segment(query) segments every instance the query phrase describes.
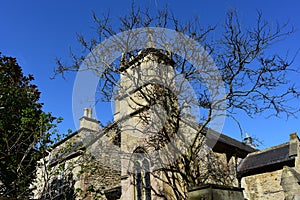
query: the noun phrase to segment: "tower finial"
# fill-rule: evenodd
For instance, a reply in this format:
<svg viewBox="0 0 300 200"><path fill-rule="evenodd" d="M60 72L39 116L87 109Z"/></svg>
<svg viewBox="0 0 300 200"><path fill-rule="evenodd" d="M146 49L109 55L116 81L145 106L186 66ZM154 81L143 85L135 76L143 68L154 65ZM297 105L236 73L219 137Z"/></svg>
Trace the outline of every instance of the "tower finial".
<svg viewBox="0 0 300 200"><path fill-rule="evenodd" d="M243 142L247 145L252 146L250 147L256 148L254 144L253 143L253 138L250 136L249 135L247 131L245 134L245 138L244 136Z"/></svg>
<svg viewBox="0 0 300 200"><path fill-rule="evenodd" d="M248 134L248 132L246 132L245 135L245 139L250 137Z"/></svg>

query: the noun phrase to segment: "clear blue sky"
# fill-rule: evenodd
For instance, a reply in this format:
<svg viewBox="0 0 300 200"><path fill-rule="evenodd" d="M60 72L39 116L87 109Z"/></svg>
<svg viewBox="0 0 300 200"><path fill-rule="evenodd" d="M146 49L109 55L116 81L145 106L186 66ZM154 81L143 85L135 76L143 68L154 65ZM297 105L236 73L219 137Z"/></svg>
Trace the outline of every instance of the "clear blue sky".
<svg viewBox="0 0 300 200"><path fill-rule="evenodd" d="M55 64L55 56L68 61L70 47L76 50L81 50L76 40L76 33L87 35L93 34L92 10L99 14L110 11L111 17L115 18L126 13L131 5L131 1L123 0L100 1L58 0L45 1L35 0L20 1L12 0L1 0L0 25L0 51L5 55L16 57L25 74L33 74L37 85L42 93L41 100L44 104L45 111L51 112L56 116L60 116L64 118L63 124L59 127L61 132L66 132L68 128L75 130L72 114L72 91L75 74L69 73L65 81L60 77L50 81ZM204 26L211 24L223 24L227 9L234 8L238 11L242 24L248 24L255 21L257 10L261 10L265 19L275 24L276 21L283 22L289 21L296 29L296 33L285 41L277 45L273 51L284 54L286 49L295 52L300 46L300 2L296 0L290 1L265 1L255 0L249 1L227 0L187 0L183 1L137 0L138 4L147 6L152 9L164 7L166 2L178 18L188 19L195 15L199 16L200 23ZM266 144L262 148L278 144L287 141L290 133L297 131L300 135L299 119L266 119L261 116L251 119L241 115L239 119L242 124L242 129L259 138ZM241 139L236 125L227 119L223 132L237 139ZM103 104L97 112L98 118L103 119L111 112L110 104ZM300 68L300 54L295 61L295 67ZM300 76L289 77L299 85ZM300 106L298 101L295 106Z"/></svg>

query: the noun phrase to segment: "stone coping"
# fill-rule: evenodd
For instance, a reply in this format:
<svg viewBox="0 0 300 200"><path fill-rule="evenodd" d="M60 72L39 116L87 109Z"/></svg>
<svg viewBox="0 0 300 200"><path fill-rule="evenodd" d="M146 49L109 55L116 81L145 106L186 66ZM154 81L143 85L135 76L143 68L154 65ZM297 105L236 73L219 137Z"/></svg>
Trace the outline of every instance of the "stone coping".
<svg viewBox="0 0 300 200"><path fill-rule="evenodd" d="M226 190L237 191L243 191L244 189L244 188L229 186L220 185L214 184L203 184L205 185L193 186L195 187L191 187L187 190L190 192L198 190L207 188L216 189Z"/></svg>

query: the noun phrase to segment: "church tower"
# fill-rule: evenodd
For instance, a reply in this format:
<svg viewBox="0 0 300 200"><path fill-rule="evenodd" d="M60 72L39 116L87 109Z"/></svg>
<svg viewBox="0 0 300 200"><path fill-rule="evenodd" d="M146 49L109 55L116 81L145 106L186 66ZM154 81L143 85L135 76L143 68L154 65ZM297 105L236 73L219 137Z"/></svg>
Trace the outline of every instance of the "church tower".
<svg viewBox="0 0 300 200"><path fill-rule="evenodd" d="M151 189L162 191L162 184L154 178L150 172L153 168L154 163L150 155L162 146L162 140L157 139L160 132L166 125L168 118L174 110L170 104L176 105L176 99L173 94L174 80L174 62L161 50L149 48L139 52L136 56L131 58L129 62L120 66L120 83L118 89L118 94L115 100L115 110L114 121L117 122L121 133L121 147L122 157L121 161L122 169L121 173L122 179L122 199L131 199L146 200L155 199L155 194Z"/></svg>

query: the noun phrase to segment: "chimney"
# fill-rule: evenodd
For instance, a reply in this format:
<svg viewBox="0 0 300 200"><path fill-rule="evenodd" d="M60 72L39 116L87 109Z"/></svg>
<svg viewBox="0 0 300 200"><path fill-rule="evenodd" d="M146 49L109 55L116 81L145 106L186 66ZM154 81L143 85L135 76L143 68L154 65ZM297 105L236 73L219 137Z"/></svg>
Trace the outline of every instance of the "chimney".
<svg viewBox="0 0 300 200"><path fill-rule="evenodd" d="M293 133L291 134L290 135L289 154L290 157L297 156L298 153L299 139L297 135L297 133Z"/></svg>
<svg viewBox="0 0 300 200"><path fill-rule="evenodd" d="M90 118L92 118L92 108L84 108L84 116Z"/></svg>
<svg viewBox="0 0 300 200"><path fill-rule="evenodd" d="M99 121L93 118L92 117L92 108L84 108L84 113L83 117L80 118L80 129L85 128L85 129L89 129L95 131L99 131Z"/></svg>

